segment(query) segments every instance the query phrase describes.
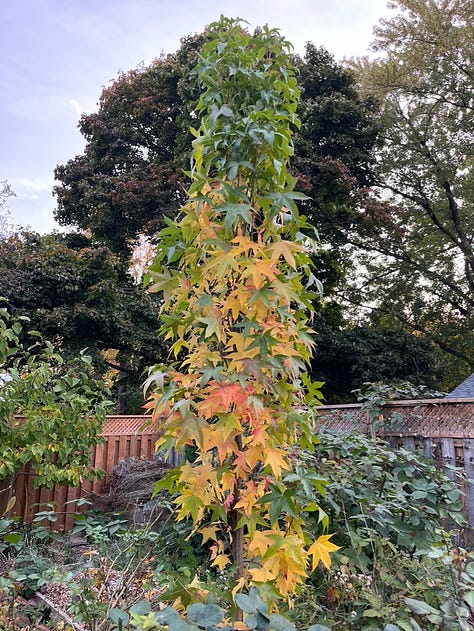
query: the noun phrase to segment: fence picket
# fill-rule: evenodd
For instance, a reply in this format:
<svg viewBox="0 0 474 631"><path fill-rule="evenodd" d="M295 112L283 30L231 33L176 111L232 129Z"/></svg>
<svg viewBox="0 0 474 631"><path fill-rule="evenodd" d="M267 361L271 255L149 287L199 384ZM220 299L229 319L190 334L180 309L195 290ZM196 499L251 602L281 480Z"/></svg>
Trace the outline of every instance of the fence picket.
<svg viewBox="0 0 474 631"><path fill-rule="evenodd" d="M474 438L470 438L463 441L464 453L464 467L466 479L466 510L467 514L465 516L469 523L474 526Z"/></svg>

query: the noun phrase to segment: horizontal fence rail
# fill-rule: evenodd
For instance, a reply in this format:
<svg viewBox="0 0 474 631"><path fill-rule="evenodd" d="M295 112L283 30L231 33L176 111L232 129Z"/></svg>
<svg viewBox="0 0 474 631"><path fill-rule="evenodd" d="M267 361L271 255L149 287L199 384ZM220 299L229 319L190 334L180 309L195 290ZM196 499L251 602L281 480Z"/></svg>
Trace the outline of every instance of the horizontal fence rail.
<svg viewBox="0 0 474 631"><path fill-rule="evenodd" d="M383 406L374 421L373 415L360 404L321 406L319 410L319 425L337 431L375 433L389 442L392 447L421 450L426 457L432 459L439 468L448 463L463 470L460 484L464 495L464 514L470 524L474 526L474 486L468 481L474 479L474 399L429 399L425 400L391 402ZM103 442L91 449L91 467L105 471L105 476L92 482L84 481L77 487L55 486L51 489L34 489L32 468L27 466L17 473L14 480L0 481L0 516L4 513L9 499L13 494L16 498L13 513L26 523L31 522L38 511L54 506L57 517L54 527L58 530L70 530L74 523L74 514L85 508L77 505L79 499L89 499L106 491L114 467L125 457L135 457L151 461L155 453L155 444L159 434L157 427L143 416L108 416L105 421L102 432ZM175 453L168 462L173 466L177 464L178 459Z"/></svg>

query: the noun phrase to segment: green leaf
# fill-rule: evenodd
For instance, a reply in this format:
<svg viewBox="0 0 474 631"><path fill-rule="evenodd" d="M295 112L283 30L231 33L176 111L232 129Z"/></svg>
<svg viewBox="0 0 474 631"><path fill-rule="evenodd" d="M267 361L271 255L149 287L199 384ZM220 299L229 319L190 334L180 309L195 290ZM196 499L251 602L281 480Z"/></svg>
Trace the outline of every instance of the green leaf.
<svg viewBox="0 0 474 631"><path fill-rule="evenodd" d="M474 578L474 562L469 562L471 563L467 563L465 567L465 571L468 573L471 578Z"/></svg>
<svg viewBox="0 0 474 631"><path fill-rule="evenodd" d="M251 212L251 206L244 204L224 204L214 208L215 210L224 213L224 228L226 232L229 232L233 226L239 219L248 225L252 225L253 222Z"/></svg>
<svg viewBox="0 0 474 631"><path fill-rule="evenodd" d="M238 593L234 597L234 601L238 608L247 613L254 613L257 611L255 602L246 594Z"/></svg>
<svg viewBox="0 0 474 631"><path fill-rule="evenodd" d="M252 629L261 630L265 630L270 628L270 622L268 617L258 612L255 613L252 613L246 616L245 621L248 627Z"/></svg>
<svg viewBox="0 0 474 631"><path fill-rule="evenodd" d="M296 627L293 623L283 616L279 614L270 614L270 628L275 631L296 631Z"/></svg>
<svg viewBox="0 0 474 631"><path fill-rule="evenodd" d="M208 627L216 625L223 619L224 611L219 606L212 604L193 603L187 610L187 619L192 623L196 624L201 627Z"/></svg>
<svg viewBox="0 0 474 631"><path fill-rule="evenodd" d="M151 610L151 603L147 600L141 600L134 604L129 610L129 612L138 615L143 615L148 614Z"/></svg>
<svg viewBox="0 0 474 631"><path fill-rule="evenodd" d="M172 608L173 607L168 606L163 610L159 612L154 613L154 617L158 620L157 621L169 627L169 631L189 631L194 630L198 631L198 628L188 624L181 618L177 611Z"/></svg>
<svg viewBox="0 0 474 631"><path fill-rule="evenodd" d="M469 607L474 608L474 591L468 591L463 594L463 598L466 603Z"/></svg>
<svg viewBox="0 0 474 631"><path fill-rule="evenodd" d="M309 631L331 631L330 628L324 625L318 624L314 624L316 625L312 625L306 630Z"/></svg>
<svg viewBox="0 0 474 631"><path fill-rule="evenodd" d="M418 615L422 615L435 614L439 615L439 610L435 609L423 601L421 601L405 597L404 600L409 609L414 613Z"/></svg>
<svg viewBox="0 0 474 631"><path fill-rule="evenodd" d="M362 614L362 617L369 618L377 618L382 616L381 612L372 608L370 608L365 610Z"/></svg>
<svg viewBox="0 0 474 631"><path fill-rule="evenodd" d="M443 616L442 616L438 614L428 614L426 617L428 621L436 625L436 626L440 626L443 622Z"/></svg>
<svg viewBox="0 0 474 631"><path fill-rule="evenodd" d="M118 626L121 624L123 626L129 624L130 620L128 613L118 608L111 608L108 612L108 618Z"/></svg>

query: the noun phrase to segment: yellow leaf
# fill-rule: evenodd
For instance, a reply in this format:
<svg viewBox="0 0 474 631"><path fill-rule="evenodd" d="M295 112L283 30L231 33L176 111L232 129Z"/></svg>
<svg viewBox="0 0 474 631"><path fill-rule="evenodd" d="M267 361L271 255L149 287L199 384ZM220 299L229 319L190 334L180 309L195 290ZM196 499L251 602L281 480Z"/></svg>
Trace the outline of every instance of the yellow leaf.
<svg viewBox="0 0 474 631"><path fill-rule="evenodd" d="M274 581L278 574L278 567L270 570L264 567L258 568L251 568L249 571L253 582L258 583L269 583Z"/></svg>
<svg viewBox="0 0 474 631"><path fill-rule="evenodd" d="M308 550L308 554L312 555L312 569L314 572L320 561L328 570L331 565L330 553L338 550L341 548L328 540L334 535L322 535L315 541L313 543Z"/></svg>
<svg viewBox="0 0 474 631"><path fill-rule="evenodd" d="M215 541L217 538L217 530L218 530L216 526L211 525L206 527L201 528L198 532L202 535L202 544L209 540Z"/></svg>
<svg viewBox="0 0 474 631"><path fill-rule="evenodd" d="M224 554L220 554L213 560L212 565L217 567L221 570L225 568L231 562L228 556Z"/></svg>
<svg viewBox="0 0 474 631"><path fill-rule="evenodd" d="M290 468L286 458L286 454L283 450L276 448L267 448L264 464L270 466L271 469L274 475L277 479L281 477L281 470L289 470Z"/></svg>
<svg viewBox="0 0 474 631"><path fill-rule="evenodd" d="M234 245L234 256L237 256L245 252L253 251L255 257L261 248L260 244L256 242L251 240L247 237L243 235L238 235L231 241Z"/></svg>
<svg viewBox="0 0 474 631"><path fill-rule="evenodd" d="M272 251L273 256L277 259L281 256L285 259L288 264L294 269L296 269L296 264L293 252L300 252L305 249L299 244L291 241L284 240L280 240L272 244L269 249Z"/></svg>
<svg viewBox="0 0 474 631"><path fill-rule="evenodd" d="M256 531L253 537L249 540L248 547L249 552L255 556L259 556L262 557L266 552L272 543L272 539L267 535L272 534L272 531Z"/></svg>
<svg viewBox="0 0 474 631"><path fill-rule="evenodd" d="M12 496L8 501L7 505L5 509L4 514L8 514L12 509L14 506L16 502L16 496Z"/></svg>
<svg viewBox="0 0 474 631"><path fill-rule="evenodd" d="M258 290L267 282L267 280L271 281L275 280L280 272L279 271L276 265L276 261L269 259L257 259L248 264L247 269L242 272L242 277L245 278L252 277L254 287Z"/></svg>
<svg viewBox="0 0 474 631"><path fill-rule="evenodd" d="M223 303L223 311L230 311L232 315L234 322L238 317L241 312L243 313L247 302L243 302L235 292L228 296Z"/></svg>
<svg viewBox="0 0 474 631"><path fill-rule="evenodd" d="M246 580L244 576L242 576L236 581L235 585L232 590L232 596L235 597L236 593L238 593L245 586ZM234 629L235 627L235 621L234 623Z"/></svg>

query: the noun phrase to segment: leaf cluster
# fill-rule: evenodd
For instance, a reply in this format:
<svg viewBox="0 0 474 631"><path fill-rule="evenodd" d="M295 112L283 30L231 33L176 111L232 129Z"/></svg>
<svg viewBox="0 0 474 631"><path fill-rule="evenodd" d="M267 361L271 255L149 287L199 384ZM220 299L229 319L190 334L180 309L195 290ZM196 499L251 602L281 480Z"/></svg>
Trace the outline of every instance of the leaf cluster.
<svg viewBox="0 0 474 631"><path fill-rule="evenodd" d="M55 484L77 485L83 476L90 479L98 473L89 469L89 448L100 441L100 428L110 405L105 387L93 378L91 367L91 359L83 353L75 360L67 361L56 351L51 343L43 340L36 332L36 344L25 349L18 340L22 330L22 324L11 317L5 308L0 313L0 442L1 446L0 479L14 478L16 472L28 463L35 473L33 485L50 488Z"/></svg>
<svg viewBox="0 0 474 631"><path fill-rule="evenodd" d="M313 454L302 454L305 466L315 470L329 481L321 504L339 533L344 533L344 540L336 539L343 547L343 553L361 570L368 570L371 562L371 535L375 532L400 548L412 553L428 550L438 539L438 531L445 519L449 519L454 527L460 528L466 523L462 513L461 493L457 484L431 463L412 451L388 449L385 443L371 440L362 434L331 433L325 430L320 433L320 441Z"/></svg>

